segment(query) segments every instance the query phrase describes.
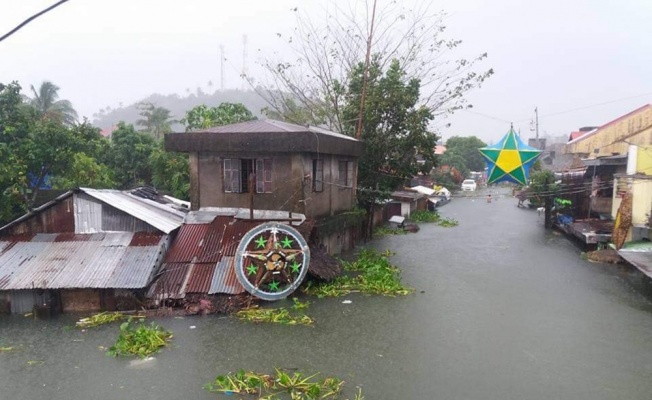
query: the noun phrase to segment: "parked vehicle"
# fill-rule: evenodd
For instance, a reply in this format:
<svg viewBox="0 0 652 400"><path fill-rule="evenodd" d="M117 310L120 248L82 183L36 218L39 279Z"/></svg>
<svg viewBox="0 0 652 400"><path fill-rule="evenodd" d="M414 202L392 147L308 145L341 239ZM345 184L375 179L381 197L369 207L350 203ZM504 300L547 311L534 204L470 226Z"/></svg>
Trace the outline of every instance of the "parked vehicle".
<svg viewBox="0 0 652 400"><path fill-rule="evenodd" d="M474 191L477 189L477 185L476 182L472 179L467 179L462 182L462 190L465 191Z"/></svg>

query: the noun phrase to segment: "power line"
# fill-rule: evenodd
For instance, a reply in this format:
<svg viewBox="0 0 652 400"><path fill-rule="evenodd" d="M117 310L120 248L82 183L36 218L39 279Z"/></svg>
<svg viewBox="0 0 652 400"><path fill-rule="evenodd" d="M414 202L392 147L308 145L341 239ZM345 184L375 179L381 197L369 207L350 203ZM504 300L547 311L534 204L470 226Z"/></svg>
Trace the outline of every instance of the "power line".
<svg viewBox="0 0 652 400"><path fill-rule="evenodd" d="M40 16L52 10L62 4L69 0L62 0L35 14L28 18L13 29L1 37L0 38L0 43L4 40L15 33L29 23Z"/></svg>

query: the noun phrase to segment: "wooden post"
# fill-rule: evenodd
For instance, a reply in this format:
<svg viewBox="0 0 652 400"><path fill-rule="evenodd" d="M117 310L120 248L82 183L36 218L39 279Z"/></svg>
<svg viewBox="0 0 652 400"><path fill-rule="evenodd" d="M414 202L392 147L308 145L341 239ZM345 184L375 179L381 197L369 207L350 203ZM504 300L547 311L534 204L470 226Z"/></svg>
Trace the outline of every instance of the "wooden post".
<svg viewBox="0 0 652 400"><path fill-rule="evenodd" d="M248 189L250 200L250 220L254 220L254 197L256 180L255 173L253 173L253 172L249 174L248 183Z"/></svg>

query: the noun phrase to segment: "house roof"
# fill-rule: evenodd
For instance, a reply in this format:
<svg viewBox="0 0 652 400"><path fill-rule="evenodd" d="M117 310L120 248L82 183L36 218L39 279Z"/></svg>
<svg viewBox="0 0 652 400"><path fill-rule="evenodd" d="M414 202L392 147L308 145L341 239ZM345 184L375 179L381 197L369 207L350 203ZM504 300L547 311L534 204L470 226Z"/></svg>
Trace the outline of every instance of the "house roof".
<svg viewBox="0 0 652 400"><path fill-rule="evenodd" d="M574 131L570 133L569 140L570 141L574 140L586 134L591 131Z"/></svg>
<svg viewBox="0 0 652 400"><path fill-rule="evenodd" d="M0 232L9 228L34 216L71 196L76 192L80 193L84 193L147 223L163 232L167 234L180 227L186 214L181 207L177 207L174 203L163 204L150 198L145 198L142 192L138 192L141 188L135 189L131 191L123 191L108 189L100 189L80 188L74 191L69 191L46 203L40 206L0 228Z"/></svg>
<svg viewBox="0 0 652 400"><path fill-rule="evenodd" d="M207 129L203 131L165 134L165 146L167 150L186 152L213 152L218 153L241 152L267 152L274 153L309 152L341 155L358 157L362 155L364 147L363 142L349 136L317 127L297 125L279 121L266 119L249 121Z"/></svg>
<svg viewBox="0 0 652 400"><path fill-rule="evenodd" d="M37 234L31 237L6 237L0 240L0 290L39 289L108 288L137 289L146 287L153 274L168 236L161 233L131 232L76 234L69 233L51 234Z"/></svg>
<svg viewBox="0 0 652 400"><path fill-rule="evenodd" d="M141 197L128 191L123 191L108 189L101 189L79 188L79 190L126 213L151 225L167 234L180 227L187 212L185 212L166 204L162 204L151 199Z"/></svg>
<svg viewBox="0 0 652 400"><path fill-rule="evenodd" d="M189 212L171 247L165 256L164 264L158 279L151 286L147 296L154 298L183 298L187 294L214 294L218 293L237 294L246 291L237 279L235 271L235 257L237 248L243 236L249 231L264 221L277 220L287 223L288 213L269 210L254 210L254 220L249 219L249 210L237 208L203 208L196 211ZM302 223L305 219L304 214L293 214L293 226Z"/></svg>
<svg viewBox="0 0 652 400"><path fill-rule="evenodd" d="M445 153L447 149L446 146L442 145L436 145L434 150L434 154L439 155L440 155Z"/></svg>
<svg viewBox="0 0 652 400"><path fill-rule="evenodd" d="M395 199L401 200L414 201L422 198L427 197L426 195L418 192L410 191L395 191L391 193L391 197Z"/></svg>
<svg viewBox="0 0 652 400"><path fill-rule="evenodd" d="M597 134L602 130L626 119L633 115L637 114L650 108L652 108L652 105L648 104L634 110L611 121L603 125L598 128L579 136L574 139L571 136L571 140L567 143L570 144L575 143L586 139Z"/></svg>
<svg viewBox="0 0 652 400"><path fill-rule="evenodd" d="M626 165L628 156L626 154L622 155L618 155L602 157L597 158L593 159L583 159L582 162L585 166L594 166L617 165Z"/></svg>

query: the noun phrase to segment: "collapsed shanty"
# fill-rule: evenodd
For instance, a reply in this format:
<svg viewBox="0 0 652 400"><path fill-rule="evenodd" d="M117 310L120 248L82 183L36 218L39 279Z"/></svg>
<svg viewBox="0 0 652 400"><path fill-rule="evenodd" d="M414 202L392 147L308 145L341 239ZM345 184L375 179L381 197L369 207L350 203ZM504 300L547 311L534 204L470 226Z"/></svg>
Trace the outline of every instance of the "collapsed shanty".
<svg viewBox="0 0 652 400"><path fill-rule="evenodd" d="M52 311L80 311L102 309L133 308L158 270L172 239L171 234L181 226L186 212L176 203L143 189L129 191L81 189L65 193L0 229L0 308L8 308L15 313L31 312L35 307L46 308Z"/></svg>

